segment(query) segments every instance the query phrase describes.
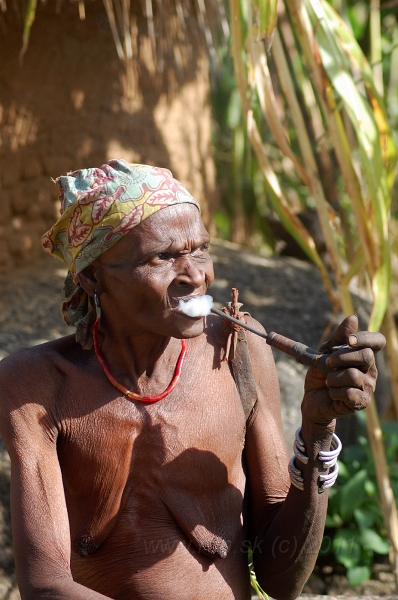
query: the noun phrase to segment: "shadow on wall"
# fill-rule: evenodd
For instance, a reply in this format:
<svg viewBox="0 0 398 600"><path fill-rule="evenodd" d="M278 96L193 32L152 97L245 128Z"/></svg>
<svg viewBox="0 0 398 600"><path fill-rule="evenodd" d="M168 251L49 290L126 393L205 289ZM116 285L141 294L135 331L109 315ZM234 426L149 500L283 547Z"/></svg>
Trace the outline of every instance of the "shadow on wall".
<svg viewBox="0 0 398 600"><path fill-rule="evenodd" d="M0 267L33 261L40 253L40 237L58 216L57 191L51 179L72 170L85 167L99 166L111 158L120 157L133 162L142 162L171 168L174 175L183 181L202 203L205 219L208 214L207 201L213 192L214 172L209 150L211 135L210 109L208 105L208 69L206 52L195 29L198 25L191 20L193 33L198 38L183 85L171 67L161 75L154 70L144 17L137 15L139 68L138 75L139 96L132 100L127 97L124 66L118 58L102 2L98 1L87 4L85 21L79 21L76 3L63 3L61 15L56 15L53 3L39 5L28 50L21 68L18 63L22 33L11 6L2 18L7 21L0 35L0 218Z"/></svg>

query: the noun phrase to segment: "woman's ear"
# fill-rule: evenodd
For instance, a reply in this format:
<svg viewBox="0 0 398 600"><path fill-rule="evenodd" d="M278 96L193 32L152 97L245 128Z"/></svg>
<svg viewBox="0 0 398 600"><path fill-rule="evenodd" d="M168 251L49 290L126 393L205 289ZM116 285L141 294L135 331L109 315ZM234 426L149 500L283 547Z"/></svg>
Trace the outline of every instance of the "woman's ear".
<svg viewBox="0 0 398 600"><path fill-rule="evenodd" d="M100 296L102 292L102 287L98 277L98 266L96 269L92 263L85 268L78 274L78 278L81 286L87 294L93 297L96 291Z"/></svg>

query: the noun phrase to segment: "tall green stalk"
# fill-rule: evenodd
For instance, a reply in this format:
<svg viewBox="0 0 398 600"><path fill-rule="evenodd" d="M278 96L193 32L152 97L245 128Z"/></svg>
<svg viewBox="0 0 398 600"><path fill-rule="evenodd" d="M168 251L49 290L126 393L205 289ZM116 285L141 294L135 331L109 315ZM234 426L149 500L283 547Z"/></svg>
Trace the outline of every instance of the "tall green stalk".
<svg viewBox="0 0 398 600"><path fill-rule="evenodd" d="M22 62L23 58L28 46L30 37L31 29L36 16L37 0L28 0L28 3L25 15L25 19L24 23L23 34L22 47L20 53L20 62Z"/></svg>
<svg viewBox="0 0 398 600"><path fill-rule="evenodd" d="M391 200L391 189L397 156L382 98L382 89L378 67L381 63L379 2L372 0L372 43L374 62L372 70L350 30L326 0L285 0L279 4L279 25L269 19L266 24L260 23L257 2L246 0L246 21L238 0L230 0L234 63L250 140L270 189L275 208L285 226L319 268L333 305L349 315L354 310L348 287L353 280L371 299L371 312L367 328L378 331L387 320L390 328L383 327L391 347L397 339L388 306L391 275L390 246L388 219ZM264 148L260 133L267 125L283 158L290 162L315 205L326 246L333 279L315 248L314 241L298 219L284 194ZM398 517L389 479L377 410L373 402L367 413L368 431L374 457L383 513L392 548L392 562L396 565L398 553ZM338 167L334 184L325 185L325 166L329 163ZM281 123L278 114L277 98L283 96L283 113L287 115L286 122ZM397 358L389 352L388 357L398 372ZM398 377L393 381L394 395L398 399ZM274 42L269 50L269 39Z"/></svg>

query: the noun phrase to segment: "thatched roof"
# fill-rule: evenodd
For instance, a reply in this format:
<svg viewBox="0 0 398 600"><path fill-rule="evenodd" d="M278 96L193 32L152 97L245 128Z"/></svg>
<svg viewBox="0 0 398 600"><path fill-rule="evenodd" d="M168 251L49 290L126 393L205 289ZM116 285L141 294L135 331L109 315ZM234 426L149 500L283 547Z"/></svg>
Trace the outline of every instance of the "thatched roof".
<svg viewBox="0 0 398 600"><path fill-rule="evenodd" d="M138 54L139 39L141 35L149 36L153 65L157 72L163 72L165 64L173 64L178 75L183 76L185 70L198 45L205 42L213 65L216 65L218 60L216 48L225 44L229 34L228 22L224 0L103 0L106 13L118 56L126 65L128 71L128 66L133 66ZM21 52L21 61L28 47L30 34L36 17L40 18L36 0L0 0L0 30L6 31L10 25L20 27L22 31ZM85 0L71 0L76 6L76 18L85 19ZM62 0L54 0L54 11L62 16ZM142 31L142 23L145 24L146 31Z"/></svg>

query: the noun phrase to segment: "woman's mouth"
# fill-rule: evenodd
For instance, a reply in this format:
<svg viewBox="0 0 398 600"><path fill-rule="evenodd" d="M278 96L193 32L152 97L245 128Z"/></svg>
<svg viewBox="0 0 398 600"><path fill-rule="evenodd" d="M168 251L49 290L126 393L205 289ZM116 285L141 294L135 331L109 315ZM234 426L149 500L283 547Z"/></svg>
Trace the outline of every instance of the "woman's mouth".
<svg viewBox="0 0 398 600"><path fill-rule="evenodd" d="M190 299L186 300L183 298L179 300L178 310L182 312L188 316L194 318L207 316L210 313L213 306L213 298L209 295L201 295L199 296L191 297Z"/></svg>

